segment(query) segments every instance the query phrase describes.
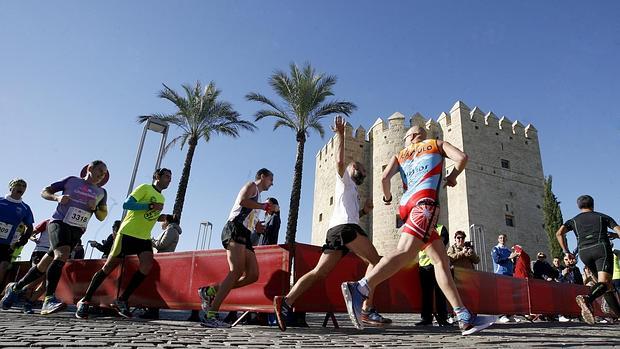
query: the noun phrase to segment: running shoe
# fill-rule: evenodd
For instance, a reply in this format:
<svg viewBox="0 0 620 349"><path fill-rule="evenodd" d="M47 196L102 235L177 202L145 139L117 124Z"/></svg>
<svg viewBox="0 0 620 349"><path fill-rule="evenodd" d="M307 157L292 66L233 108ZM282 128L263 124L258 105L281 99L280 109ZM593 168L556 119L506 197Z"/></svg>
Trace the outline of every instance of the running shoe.
<svg viewBox="0 0 620 349"><path fill-rule="evenodd" d="M62 310L66 307L66 304L65 304L59 300L53 295L51 296L47 296L44 301L41 311L41 315L46 315L61 311Z"/></svg>
<svg viewBox="0 0 620 349"><path fill-rule="evenodd" d="M198 289L198 294L201 300L201 307L202 309L205 313L209 311L211 307L214 300L216 294L216 290L214 286L205 286L207 287L202 287Z"/></svg>
<svg viewBox="0 0 620 349"><path fill-rule="evenodd" d="M472 314L470 319L467 321L459 321L459 326L462 332L463 336L472 334L480 331L494 324L497 320L497 316L487 315L486 316L480 315L476 315Z"/></svg>
<svg viewBox="0 0 620 349"><path fill-rule="evenodd" d="M89 302L85 301L84 299L80 299L77 304L77 308L75 313L75 317L81 319L87 319L89 314Z"/></svg>
<svg viewBox="0 0 620 349"><path fill-rule="evenodd" d="M214 315L210 317L206 316L202 319L201 320L200 324L204 327L211 328L229 328L232 326L231 325L219 319L217 315L215 313Z"/></svg>
<svg viewBox="0 0 620 349"><path fill-rule="evenodd" d="M286 322L288 318L290 313L292 313L292 309L286 302L284 297L280 296L276 296L274 299L274 308L278 327L279 327L281 331L286 331Z"/></svg>
<svg viewBox="0 0 620 349"><path fill-rule="evenodd" d="M25 314L34 314L33 306L32 302L31 302L27 300L23 303L22 312Z"/></svg>
<svg viewBox="0 0 620 349"><path fill-rule="evenodd" d="M362 312L362 306L364 301L366 297L361 294L358 290L359 282L343 282L341 285L341 289L345 302L349 316L353 324L356 328L360 330L364 328L364 325L361 320Z"/></svg>
<svg viewBox="0 0 620 349"><path fill-rule="evenodd" d="M361 315L361 320L364 325L375 326L384 326L392 324L392 320L384 317L380 314L379 314L375 308L372 308L367 311L363 309Z"/></svg>
<svg viewBox="0 0 620 349"><path fill-rule="evenodd" d="M20 297L21 292L15 290L14 286L16 285L16 282L11 282L6 286L2 300L2 308L3 310L7 310L11 308L13 304L19 300L19 295Z"/></svg>
<svg viewBox="0 0 620 349"><path fill-rule="evenodd" d="M561 314L558 318L558 321L561 322L565 323L566 322L570 322L571 320L571 319L562 315Z"/></svg>
<svg viewBox="0 0 620 349"><path fill-rule="evenodd" d="M595 318L593 314L593 310L591 305L587 300L586 296L582 295L578 295L576 298L576 301L578 305L581 309L581 315L585 322L589 324L590 325L594 325L595 323Z"/></svg>
<svg viewBox="0 0 620 349"><path fill-rule="evenodd" d="M114 309L118 314L119 315L125 318L132 318L132 313L129 308L128 302L123 300L115 300L113 304L111 304L112 309Z"/></svg>

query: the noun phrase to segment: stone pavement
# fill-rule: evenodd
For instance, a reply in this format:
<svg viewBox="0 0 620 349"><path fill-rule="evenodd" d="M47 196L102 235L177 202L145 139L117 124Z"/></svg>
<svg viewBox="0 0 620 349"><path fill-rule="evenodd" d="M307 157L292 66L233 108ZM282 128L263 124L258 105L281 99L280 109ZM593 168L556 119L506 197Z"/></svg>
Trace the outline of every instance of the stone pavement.
<svg viewBox="0 0 620 349"><path fill-rule="evenodd" d="M537 322L533 323L526 322L506 324L497 324L476 335L462 337L456 328L427 327L421 328L412 326L420 316L405 314L389 314L396 324L384 329L367 329L360 331L353 328L345 314L338 314L339 329L321 327L323 315L317 314L308 314L309 328L291 328L286 332L281 332L275 327L240 325L231 329L205 329L197 323L182 321L190 313L168 311L162 312L163 320L146 321L141 319L129 320L111 317L92 317L88 320L77 320L70 311L49 316L25 315L15 309L0 312L0 348L23 347L49 348L67 346L75 347L172 348L212 348L234 346L249 348L275 347L280 348L293 348L412 347L436 348L445 347L474 348L507 348L520 347L537 348L560 347L609 347L620 346L620 325L599 324L592 326L582 323Z"/></svg>

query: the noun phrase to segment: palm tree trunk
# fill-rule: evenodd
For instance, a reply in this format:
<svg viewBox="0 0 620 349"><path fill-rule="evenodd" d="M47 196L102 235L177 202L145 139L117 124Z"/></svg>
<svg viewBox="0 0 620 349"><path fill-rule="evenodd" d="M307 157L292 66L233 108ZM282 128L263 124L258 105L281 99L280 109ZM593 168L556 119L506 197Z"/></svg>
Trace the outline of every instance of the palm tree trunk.
<svg viewBox="0 0 620 349"><path fill-rule="evenodd" d="M190 138L188 142L188 149L185 160L183 168L181 177L179 181L178 189L173 210L173 214L177 215L177 216L180 221L184 203L184 201L192 165L193 158L198 141L198 139L194 138Z"/></svg>
<svg viewBox="0 0 620 349"><path fill-rule="evenodd" d="M296 238L297 227L301 190L303 166L303 161L305 141L305 134L301 132L297 134L297 149L292 188L289 209L289 213L287 225L286 242L292 248L294 245Z"/></svg>

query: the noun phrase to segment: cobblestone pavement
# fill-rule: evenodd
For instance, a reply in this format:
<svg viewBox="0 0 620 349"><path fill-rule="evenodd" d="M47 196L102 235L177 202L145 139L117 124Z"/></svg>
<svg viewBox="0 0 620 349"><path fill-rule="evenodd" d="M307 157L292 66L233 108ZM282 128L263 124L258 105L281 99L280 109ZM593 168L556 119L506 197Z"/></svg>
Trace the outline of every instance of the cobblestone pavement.
<svg viewBox="0 0 620 349"><path fill-rule="evenodd" d="M537 322L533 323L525 322L506 324L497 324L476 335L463 337L456 328L430 327L421 328L412 326L420 316L407 314L390 314L396 324L384 329L367 329L360 331L353 328L345 314L336 315L341 328L321 327L323 315L317 314L308 314L309 328L290 328L285 332L281 332L275 327L240 325L231 329L206 329L195 323L181 320L188 316L188 312L163 311L162 320L128 320L111 317L92 317L88 320L77 320L70 311L49 316L25 315L17 310L0 311L0 348L19 347L49 348L66 346L75 347L171 348L192 347L212 348L234 346L249 348L277 347L282 348L302 347L306 348L397 347L435 348L444 347L475 348L507 348L520 347L537 348L560 347L609 347L620 346L620 325L599 324L592 326L582 323Z"/></svg>

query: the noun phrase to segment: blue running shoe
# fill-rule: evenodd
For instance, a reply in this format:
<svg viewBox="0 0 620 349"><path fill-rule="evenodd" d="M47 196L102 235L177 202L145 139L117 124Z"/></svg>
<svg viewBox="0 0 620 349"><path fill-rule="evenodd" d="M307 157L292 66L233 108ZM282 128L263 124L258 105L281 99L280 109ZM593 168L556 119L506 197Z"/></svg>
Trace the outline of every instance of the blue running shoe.
<svg viewBox="0 0 620 349"><path fill-rule="evenodd" d="M459 326L462 332L463 336L472 334L480 331L494 324L497 320L497 316L487 315L486 316L480 315L481 316L472 314L470 319L467 321L459 321Z"/></svg>
<svg viewBox="0 0 620 349"><path fill-rule="evenodd" d="M67 306L59 300L53 295L54 296L49 296L45 298L41 311L41 315L46 315L54 313L62 310Z"/></svg>
<svg viewBox="0 0 620 349"><path fill-rule="evenodd" d="M356 328L360 330L364 328L362 320L362 307L364 300L367 298L358 291L358 282L344 282L341 284L341 288L349 316L353 324Z"/></svg>
<svg viewBox="0 0 620 349"><path fill-rule="evenodd" d="M3 310L7 310L11 308L13 304L19 300L19 295L20 297L21 292L15 290L14 286L16 285L16 282L11 282L6 286L3 298L2 299L2 308Z"/></svg>
<svg viewBox="0 0 620 349"><path fill-rule="evenodd" d="M200 321L201 326L209 328L231 328L231 325L219 319L219 317L216 312L213 312L209 311L205 316L205 317L201 319L201 323Z"/></svg>

